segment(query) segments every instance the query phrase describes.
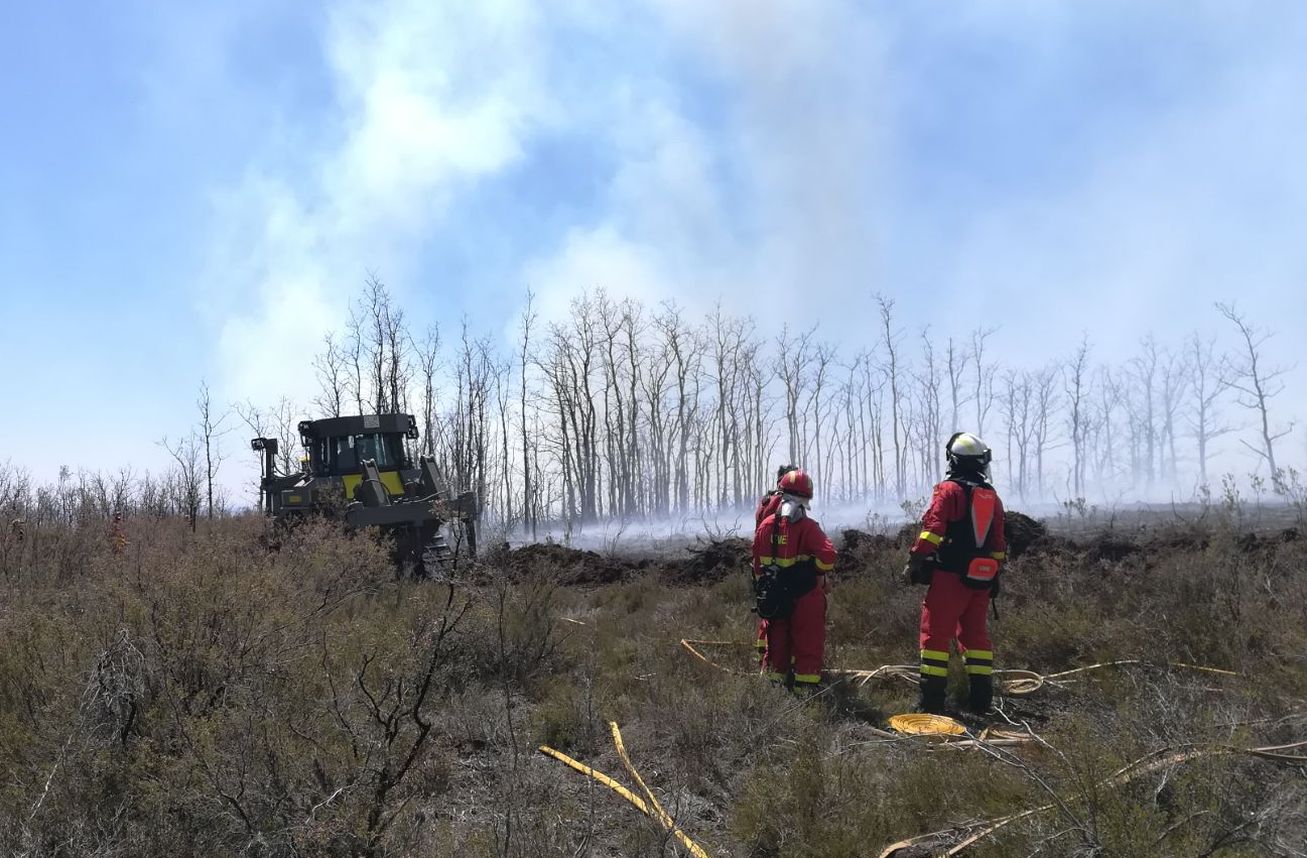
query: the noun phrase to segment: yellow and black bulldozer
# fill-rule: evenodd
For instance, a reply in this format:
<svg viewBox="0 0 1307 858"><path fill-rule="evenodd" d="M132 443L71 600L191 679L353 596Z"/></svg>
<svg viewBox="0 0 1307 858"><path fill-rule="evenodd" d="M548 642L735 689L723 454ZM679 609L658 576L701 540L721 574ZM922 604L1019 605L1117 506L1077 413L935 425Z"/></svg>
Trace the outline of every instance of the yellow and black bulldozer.
<svg viewBox="0 0 1307 858"><path fill-rule="evenodd" d="M393 537L397 561L419 575L433 574L462 557L475 556L478 503L475 492L452 493L441 478L433 460L424 456L414 466L405 442L419 438L415 418L409 414L391 413L300 421L298 428L304 450L299 473L279 474L276 469L279 440L262 437L251 440L252 449L262 454L261 493L265 513L282 523L312 514L341 516L349 529L377 528Z"/></svg>

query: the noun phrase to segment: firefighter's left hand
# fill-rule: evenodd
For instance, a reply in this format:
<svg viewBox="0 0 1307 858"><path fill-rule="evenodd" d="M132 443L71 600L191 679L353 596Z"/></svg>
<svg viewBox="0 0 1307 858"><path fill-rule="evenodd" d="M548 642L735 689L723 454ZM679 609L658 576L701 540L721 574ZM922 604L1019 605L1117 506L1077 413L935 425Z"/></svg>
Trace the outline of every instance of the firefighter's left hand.
<svg viewBox="0 0 1307 858"><path fill-rule="evenodd" d="M901 580L904 585L910 585L914 583L918 573L925 563L923 556L911 554L901 574Z"/></svg>

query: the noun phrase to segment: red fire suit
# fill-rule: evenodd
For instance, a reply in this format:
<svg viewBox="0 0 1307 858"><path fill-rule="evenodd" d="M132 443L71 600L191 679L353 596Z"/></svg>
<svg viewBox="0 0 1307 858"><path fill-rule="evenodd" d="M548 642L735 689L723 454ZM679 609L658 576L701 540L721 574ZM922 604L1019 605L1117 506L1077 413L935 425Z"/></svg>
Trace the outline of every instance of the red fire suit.
<svg viewBox="0 0 1307 858"><path fill-rule="evenodd" d="M919 634L922 705L928 711L942 708L946 685L950 643L955 639L966 662L973 708L987 710L992 693L993 651L987 628L987 615L993 584L968 579L968 570L974 560L986 558L1000 563L1006 559L1006 543L1002 502L987 483L969 478L951 478L936 486L931 502L923 518L923 530L911 548L911 555L924 559L933 555L934 563L931 582L922 605ZM988 564L995 571L998 564Z"/></svg>
<svg viewBox="0 0 1307 858"><path fill-rule="evenodd" d="M763 495L758 504L755 515L755 531L767 516L774 514L779 510L782 502L782 492L774 489ZM766 673L767 655L767 639L768 619L758 618L757 631L755 642L755 647L759 655L760 672Z"/></svg>
<svg viewBox="0 0 1307 858"><path fill-rule="evenodd" d="M805 516L793 521L780 515L778 511L766 515L756 530L753 548L753 569L756 576L762 566L774 563L781 567L799 592L788 617L769 620L767 631L766 667L769 678L783 682L792 671L796 688L803 686L814 687L820 682L824 655L826 604L826 574L833 569L837 555L829 539L817 522ZM773 530L779 521L780 530L773 558Z"/></svg>

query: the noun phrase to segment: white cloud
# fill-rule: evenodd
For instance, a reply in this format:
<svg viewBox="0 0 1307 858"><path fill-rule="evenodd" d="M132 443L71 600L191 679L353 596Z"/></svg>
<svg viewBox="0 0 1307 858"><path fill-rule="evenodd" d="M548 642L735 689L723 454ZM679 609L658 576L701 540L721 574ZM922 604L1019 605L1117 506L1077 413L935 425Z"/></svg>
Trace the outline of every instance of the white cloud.
<svg viewBox="0 0 1307 858"><path fill-rule="evenodd" d="M222 312L220 342L223 396L269 402L284 394L306 397L314 388L310 361L326 331L340 328L368 267L400 279L411 269L415 245L435 229L460 186L505 169L522 157L524 139L553 112L542 66L546 45L535 5L527 2L443 4L395 0L383 3L344 2L333 7L325 34L325 54L337 104L327 139L294 157L315 169L293 171L309 177L295 185L274 165L255 165L243 185L222 195L215 250L204 301Z"/></svg>
<svg viewBox="0 0 1307 858"><path fill-rule="evenodd" d="M960 313L980 318L997 306L1010 332L1004 337L1013 356L1036 360L1067 353L1083 328L1100 347L1099 355L1113 359L1132 351L1147 331L1175 341L1193 329L1229 333L1213 309L1213 302L1239 300L1256 320L1285 332L1307 326L1307 312L1300 303L1283 301L1307 278L1307 261L1298 250L1307 221L1307 169L1291 150L1307 138L1307 117L1299 107L1307 73L1295 59L1273 51L1264 57L1249 57L1216 75L1216 86L1153 112L1146 120L1113 125L1091 152L1076 180L1037 199L998 199L962 235L947 276ZM1273 346L1285 361L1292 357L1287 338ZM1031 329L1045 334L1032 342L1020 334Z"/></svg>
<svg viewBox="0 0 1307 858"><path fill-rule="evenodd" d="M884 191L900 164L919 156L901 150L899 120L948 94L913 91L911 84L934 79L895 68L906 30L857 6L801 2L646 0L638 25L606 4L569 3L548 8L524 1L469 4L393 0L334 5L325 34L325 55L337 101L319 146L300 154L309 179L296 182L265 164L227 199L212 286L244 303L228 313L221 338L228 396L264 400L313 388L309 360L324 330L338 327L367 266L401 283L462 192L528 158L542 129L593 138L606 155L599 206L568 225L557 244L516 263L522 286L535 289L545 318L561 318L579 288L599 288L655 303L669 297L702 312L722 297L730 310L764 316L779 306L796 325L820 320L827 335L865 343L870 294L898 292L907 325L936 317L937 328L960 334L979 323L1005 324L1004 338L1025 357L1066 350L1088 328L1100 344L1099 357L1116 358L1149 329L1176 334L1195 324L1218 328L1209 312L1212 298L1247 296L1284 332L1307 323L1300 309L1277 307L1303 273L1299 253L1307 180L1296 153L1307 132L1298 104L1305 80L1297 55L1277 42L1258 58L1258 32L1222 42L1218 6L1204 6L1203 37L1220 44L1211 91L1179 86L1165 107L1139 116L1092 115L1094 126L1067 130L1087 137L1083 157L1057 187L1033 197L1019 187L995 189L933 245L885 247L893 202ZM977 2L948 23L924 22L940 31L1007 40L1043 71L1056 70L1085 26L1099 35L1105 21L1046 4ZM887 256L909 271L922 248L940 257L920 260L933 282L888 282ZM1101 108L1099 92L1065 92L1069 104ZM601 69L566 55L576 46L598 48ZM940 216L925 199L913 216ZM686 81L708 80L707 95Z"/></svg>
<svg viewBox="0 0 1307 858"><path fill-rule="evenodd" d="M865 16L800 2L693 3L682 0L651 0L650 6L681 52L729 88L721 115L695 121L682 103L647 81L617 79L617 97L609 97L611 137L620 160L607 189L607 210L598 223L572 233L550 258L532 260L525 267L525 278L542 292L544 306L561 306L581 286L605 285L610 291L631 292L619 281L631 277L648 296L674 297L691 309L705 312L723 296L740 312L762 312L779 305L804 325L827 313L816 307L795 308L789 298L818 286L828 298L866 297L874 287L866 274L874 265L874 207L881 126L876 105L885 103L866 96L881 78L881 38ZM641 259L640 277L630 271L630 259ZM590 280L565 280L582 271Z"/></svg>

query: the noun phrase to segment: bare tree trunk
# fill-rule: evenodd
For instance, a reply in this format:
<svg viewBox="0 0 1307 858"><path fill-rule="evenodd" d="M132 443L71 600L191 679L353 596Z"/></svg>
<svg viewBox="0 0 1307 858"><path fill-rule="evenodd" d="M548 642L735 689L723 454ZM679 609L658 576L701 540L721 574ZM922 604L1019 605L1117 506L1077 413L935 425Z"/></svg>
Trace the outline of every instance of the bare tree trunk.
<svg viewBox="0 0 1307 858"><path fill-rule="evenodd" d="M1068 398L1069 414L1069 429L1072 445L1072 493L1075 498L1085 497L1084 479L1086 428L1085 400L1088 394L1087 383L1089 344L1086 336L1064 368L1064 389Z"/></svg>
<svg viewBox="0 0 1307 858"><path fill-rule="evenodd" d="M1168 350L1165 354L1165 361L1162 371L1161 400L1161 430L1160 435L1161 447L1159 454L1165 457L1162 466L1162 474L1167 483L1175 487L1178 481L1178 458L1176 448L1175 420L1187 383L1189 369L1183 354L1177 355Z"/></svg>
<svg viewBox="0 0 1307 858"><path fill-rule="evenodd" d="M1190 415L1190 428L1196 444L1200 486L1210 485L1207 468L1210 455L1210 445L1213 440L1231 431L1231 427L1219 424L1215 411L1217 401L1232 384L1227 359L1223 356L1216 356L1214 339L1204 340L1196 331L1188 342L1190 379L1189 386L1193 393L1193 398Z"/></svg>
<svg viewBox="0 0 1307 858"><path fill-rule="evenodd" d="M951 409L949 427L949 435L961 431L959 423L960 408L967 402L969 397L962 395L962 388L963 378L968 362L968 356L955 342L951 336L948 341L946 355L946 368L949 385Z"/></svg>
<svg viewBox="0 0 1307 858"><path fill-rule="evenodd" d="M520 320L519 329L521 333L519 359L519 397L521 428L521 444L523 475L523 507L524 523L530 530L532 541L537 539L538 513L534 499L530 450L530 440L527 425L527 399L528 395L527 368L529 358L531 330L536 317L534 306L534 293L528 290L526 294L526 305Z"/></svg>
<svg viewBox="0 0 1307 858"><path fill-rule="evenodd" d="M799 403L806 384L807 367L810 359L809 350L812 331L805 332L794 341L787 327L782 329L778 343L779 353L777 363L778 371L784 386L786 423L788 431L788 463L801 464L802 449L799 422Z"/></svg>
<svg viewBox="0 0 1307 858"><path fill-rule="evenodd" d="M197 402L200 420L200 439L203 444L205 468L204 474L207 505L207 518L212 519L214 515L214 482L224 457L221 451L220 440L225 431L223 425L231 412L215 415L207 382L202 381Z"/></svg>
<svg viewBox="0 0 1307 858"><path fill-rule="evenodd" d="M895 489L898 499L903 500L906 495L906 486L905 463L900 432L900 398L898 344L898 334L893 330L892 317L894 302L883 296L877 296L883 329L883 339L888 357L887 367L890 389L891 424L894 452L895 478Z"/></svg>
<svg viewBox="0 0 1307 858"><path fill-rule="evenodd" d="M922 331L921 338L924 363L922 370L917 376L922 412L920 417L921 431L919 441L919 448L921 459L921 479L930 486L937 483L942 476L940 464L942 458L937 452L946 439L941 438L941 381L935 355L934 347L928 329Z"/></svg>
<svg viewBox="0 0 1307 858"><path fill-rule="evenodd" d="M321 389L314 403L323 415L329 417L339 417L342 413L342 407L348 388L347 365L348 357L334 338L333 334L329 332L324 336L324 351L315 356L313 365Z"/></svg>
<svg viewBox="0 0 1307 858"><path fill-rule="evenodd" d="M1245 446L1260 457L1267 465L1274 488L1279 492L1283 485L1283 478L1275 458L1274 442L1292 431L1292 423L1286 428L1277 432L1272 430L1269 415L1269 401L1283 391L1284 384L1281 378L1287 370L1282 367L1268 368L1263 365L1263 347L1272 334L1252 326L1232 305L1217 304L1217 310L1238 329L1245 353L1243 359L1234 365L1230 386L1240 393L1238 404L1256 412L1259 420L1260 446L1254 446L1244 441Z"/></svg>
<svg viewBox="0 0 1307 858"><path fill-rule="evenodd" d="M995 332L995 328L977 328L972 335L972 349L971 358L974 363L975 388L974 395L976 406L976 434L983 437L985 430L985 422L992 404L993 385L996 368L984 362L984 354L988 338Z"/></svg>
<svg viewBox="0 0 1307 858"><path fill-rule="evenodd" d="M1056 393L1055 389L1056 369L1046 368L1033 376L1034 410L1031 435L1034 446L1035 464L1035 482L1037 495L1042 499L1044 495L1044 457L1051 444L1051 416L1056 406Z"/></svg>
<svg viewBox="0 0 1307 858"><path fill-rule="evenodd" d="M1132 441L1134 466L1133 470L1136 475L1136 485L1141 478L1146 488L1153 488L1157 474L1158 432L1156 426L1156 379L1160 356L1154 337L1150 334L1143 340L1141 353L1131 361L1136 387L1136 397L1132 398Z"/></svg>
<svg viewBox="0 0 1307 858"><path fill-rule="evenodd" d="M421 384L420 395L422 430L422 438L419 451L421 455L434 457L436 453L437 411L436 380L441 342L439 328L433 324L427 330L421 343L412 345L412 350L417 359L417 368Z"/></svg>
<svg viewBox="0 0 1307 858"><path fill-rule="evenodd" d="M813 416L813 426L815 453L815 461L812 466L814 474L823 485L828 485L830 481L829 467L827 461L829 450L823 451L823 438L824 426L822 412L822 398L826 385L829 368L835 356L835 349L828 344L819 344L815 349L812 363L814 367L813 378L813 390L810 400Z"/></svg>

